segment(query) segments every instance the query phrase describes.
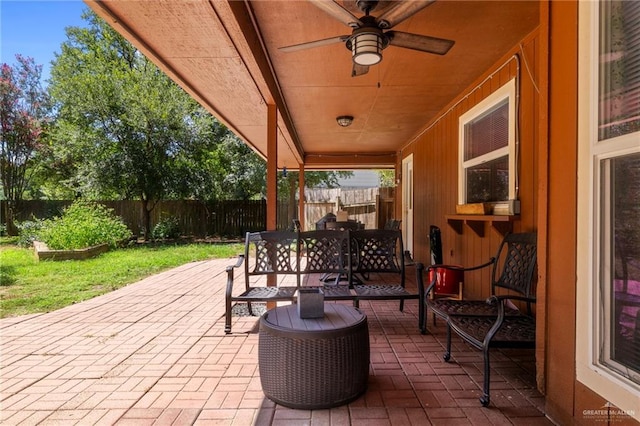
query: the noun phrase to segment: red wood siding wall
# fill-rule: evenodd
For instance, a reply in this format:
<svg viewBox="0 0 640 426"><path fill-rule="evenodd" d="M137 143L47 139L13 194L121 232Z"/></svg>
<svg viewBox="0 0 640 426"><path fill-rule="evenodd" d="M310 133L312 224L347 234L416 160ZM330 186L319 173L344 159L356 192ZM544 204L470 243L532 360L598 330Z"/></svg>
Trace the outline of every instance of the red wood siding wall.
<svg viewBox="0 0 640 426"><path fill-rule="evenodd" d="M537 171L538 135L539 79L537 75L539 56L538 36L536 32L528 36L506 56L483 75L454 102L437 121L426 127L422 134L402 151L399 160L414 153L414 259L429 264L430 251L428 237L430 225L440 226L442 233L444 263L474 265L484 262L494 254L503 236L488 223L484 223L484 236L479 236L466 225L462 227L462 233L456 232L447 222L445 215L454 214L458 198L458 128L460 116L519 74L520 101L519 124L520 153L519 157L519 198L521 202L521 218L513 223L513 232L533 231L537 229L537 198L538 178ZM467 275L464 290L466 298L482 298L489 295L489 275L486 270ZM520 57L518 73L518 61L514 55ZM402 205L399 199L397 205Z"/></svg>

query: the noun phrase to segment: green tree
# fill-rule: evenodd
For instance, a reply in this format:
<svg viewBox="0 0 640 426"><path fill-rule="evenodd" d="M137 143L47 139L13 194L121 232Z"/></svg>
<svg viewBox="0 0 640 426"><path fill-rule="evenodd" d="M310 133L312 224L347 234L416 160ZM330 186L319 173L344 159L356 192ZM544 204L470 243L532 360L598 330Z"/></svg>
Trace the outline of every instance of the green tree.
<svg viewBox="0 0 640 426"><path fill-rule="evenodd" d="M183 163L182 167L192 170L193 179L189 186L193 197L200 200L225 199L243 200L263 198L265 194L266 178L266 166L264 160L229 130L224 128L224 132L220 132L214 137L219 142L213 149L203 150Z"/></svg>
<svg viewBox="0 0 640 426"><path fill-rule="evenodd" d="M64 165L59 179L72 191L90 198L138 199L142 201L145 233L150 231L150 214L157 202L163 199L194 196L193 184L206 181L196 164L220 143L219 137L229 138L227 129L208 113L125 39L91 11L82 15L89 23L87 28L71 27L67 29L67 38L54 62L51 73L50 92L56 103L58 115L53 134L54 163ZM197 191L206 189L198 185Z"/></svg>
<svg viewBox="0 0 640 426"><path fill-rule="evenodd" d="M7 201L8 212L6 212L7 230L10 235L15 234L16 230L13 224L14 215L29 186L29 182L36 168L34 164L39 153L43 151L42 139L48 112L48 101L46 92L40 84L42 65L36 65L32 58L16 55L17 63L13 66L3 63L0 70L0 172L3 196Z"/></svg>
<svg viewBox="0 0 640 426"><path fill-rule="evenodd" d="M150 231L150 214L158 200L185 198L205 200L218 199L257 199L266 197L266 167L263 159L200 106L130 44L94 13L87 11L83 17L90 23L87 28L67 28L67 39L54 63L51 74L50 93L56 102L57 118L52 134L52 161L49 169L53 178L69 192L90 198L117 199L140 199L143 203L146 232ZM321 183L330 187L337 184L335 172L315 172L308 174L307 183L312 186ZM281 193L296 196L297 180L291 183L287 180L280 189ZM49 193L65 191L47 189ZM295 208L295 197L290 204Z"/></svg>
<svg viewBox="0 0 640 426"><path fill-rule="evenodd" d="M395 187L395 170L378 170L379 180L380 186L383 187Z"/></svg>

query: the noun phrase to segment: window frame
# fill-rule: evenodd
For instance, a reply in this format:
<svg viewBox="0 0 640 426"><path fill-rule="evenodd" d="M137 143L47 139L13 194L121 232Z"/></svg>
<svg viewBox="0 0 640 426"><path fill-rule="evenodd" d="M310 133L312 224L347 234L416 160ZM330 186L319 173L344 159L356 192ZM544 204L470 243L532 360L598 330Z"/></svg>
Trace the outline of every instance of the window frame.
<svg viewBox="0 0 640 426"><path fill-rule="evenodd" d="M458 204L467 204L467 187L466 170L471 167L503 157L507 154L509 167L508 200L491 202L496 205L501 204L508 205L510 200L516 200L518 176L517 163L517 126L517 78L514 77L506 83L459 117L458 160ZM501 105L506 99L508 103L508 145L489 152L469 160L464 160L465 144L465 126L469 123L484 116L491 110Z"/></svg>
<svg viewBox="0 0 640 426"><path fill-rule="evenodd" d="M611 187L603 184L609 182L605 172L609 166L606 162L617 157L640 152L637 142L638 132L598 141L599 63L599 2L579 2L578 112L578 149L577 258L576 274L577 280L576 299L576 379L635 419L640 420L637 401L640 394L640 385L626 378L610 366L600 361L600 348L607 336L603 318L608 309L606 305L610 300L603 289L610 274L611 262L611 248L607 241L611 241L609 207L612 198Z"/></svg>

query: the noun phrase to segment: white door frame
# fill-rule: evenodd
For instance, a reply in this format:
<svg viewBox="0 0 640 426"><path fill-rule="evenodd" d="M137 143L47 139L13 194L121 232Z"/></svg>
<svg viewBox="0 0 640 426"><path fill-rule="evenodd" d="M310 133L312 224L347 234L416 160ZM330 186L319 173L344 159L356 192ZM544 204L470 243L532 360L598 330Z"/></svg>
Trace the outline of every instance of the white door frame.
<svg viewBox="0 0 640 426"><path fill-rule="evenodd" d="M402 187L402 231L405 251L409 251L413 256L413 198L414 192L413 157L413 153L402 159L402 173L401 177Z"/></svg>

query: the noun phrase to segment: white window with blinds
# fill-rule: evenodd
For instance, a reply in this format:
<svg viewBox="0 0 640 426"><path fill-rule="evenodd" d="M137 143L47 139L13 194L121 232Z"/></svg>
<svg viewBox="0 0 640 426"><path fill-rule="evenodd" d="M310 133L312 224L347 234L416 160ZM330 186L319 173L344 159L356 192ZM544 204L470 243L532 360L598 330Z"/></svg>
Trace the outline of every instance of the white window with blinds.
<svg viewBox="0 0 640 426"><path fill-rule="evenodd" d="M516 80L513 79L461 116L459 120L459 204L486 202L500 203L516 199L516 171Z"/></svg>
<svg viewBox="0 0 640 426"><path fill-rule="evenodd" d="M580 2L579 134L578 263L577 270L578 282L576 350L578 379L595 390L629 416L640 419L640 301L640 1Z"/></svg>
<svg viewBox="0 0 640 426"><path fill-rule="evenodd" d="M640 132L640 5L637 1L605 1L600 4L599 42L598 133L598 141L605 141L621 136Z"/></svg>

